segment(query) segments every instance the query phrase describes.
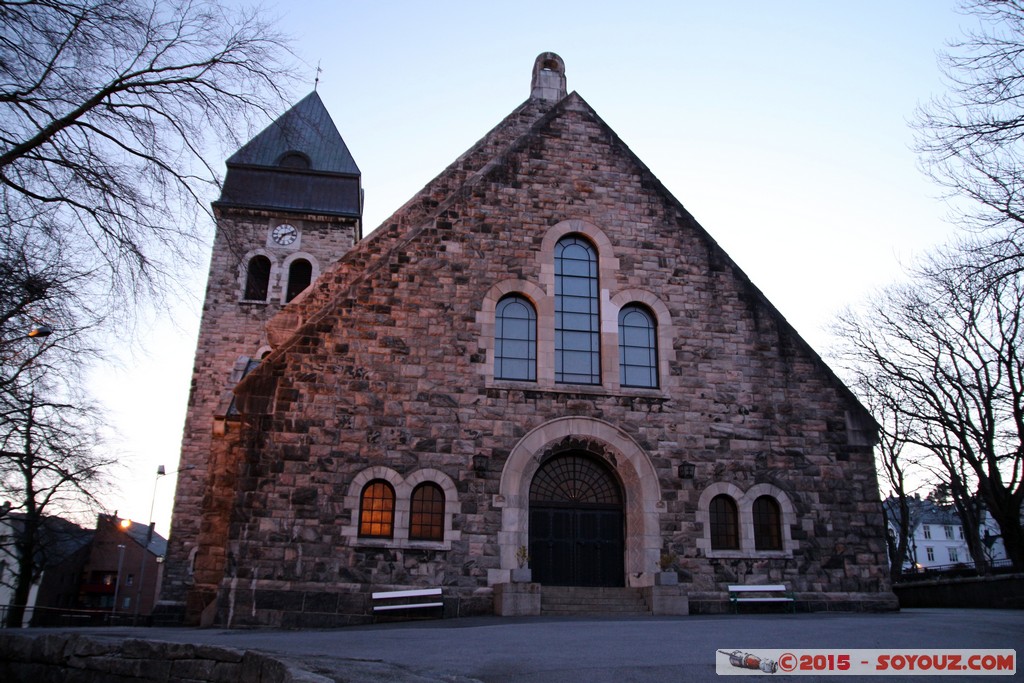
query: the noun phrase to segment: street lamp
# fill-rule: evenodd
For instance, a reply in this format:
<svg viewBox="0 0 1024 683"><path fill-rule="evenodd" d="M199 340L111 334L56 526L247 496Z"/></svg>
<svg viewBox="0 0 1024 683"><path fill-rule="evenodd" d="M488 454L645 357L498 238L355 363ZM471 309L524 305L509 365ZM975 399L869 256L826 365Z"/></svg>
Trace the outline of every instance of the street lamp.
<svg viewBox="0 0 1024 683"><path fill-rule="evenodd" d="M115 588L113 604L111 615L114 616L117 610L117 603L119 592L120 582L124 557L126 545L124 544L118 544L117 548L119 553L118 566L115 581Z"/></svg>
<svg viewBox="0 0 1024 683"><path fill-rule="evenodd" d="M50 336L54 331L52 327L45 323L37 323L31 327L27 335L30 338L42 338Z"/></svg>
<svg viewBox="0 0 1024 683"><path fill-rule="evenodd" d="M146 540L143 549L141 564L139 574L139 580L133 620L133 625L137 625L137 620L139 615L143 590L147 562L147 558L149 547L152 541L153 529L153 514L157 489L161 477L165 476L166 472L164 465L159 465L156 474L151 502L151 507L149 517L149 522L146 533Z"/></svg>

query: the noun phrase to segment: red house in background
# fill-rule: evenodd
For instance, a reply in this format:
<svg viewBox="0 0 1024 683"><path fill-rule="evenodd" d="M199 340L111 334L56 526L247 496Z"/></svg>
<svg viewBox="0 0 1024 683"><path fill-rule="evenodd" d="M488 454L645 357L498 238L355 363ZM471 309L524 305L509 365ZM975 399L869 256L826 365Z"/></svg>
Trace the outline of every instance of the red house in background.
<svg viewBox="0 0 1024 683"><path fill-rule="evenodd" d="M109 610L111 614L126 617L147 617L151 614L162 576L163 558L166 552L167 541L149 526L121 519L114 515L101 514L97 521L97 526L83 570L79 594L79 608L93 610Z"/></svg>

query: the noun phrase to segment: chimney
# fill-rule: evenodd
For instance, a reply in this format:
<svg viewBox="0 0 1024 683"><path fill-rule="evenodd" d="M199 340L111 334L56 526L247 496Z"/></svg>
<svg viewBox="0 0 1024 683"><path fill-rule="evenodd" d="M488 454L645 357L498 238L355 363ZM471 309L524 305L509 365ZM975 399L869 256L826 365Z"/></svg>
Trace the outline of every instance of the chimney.
<svg viewBox="0 0 1024 683"><path fill-rule="evenodd" d="M554 52L546 52L541 54L536 58L533 70L531 89L531 99L538 99L553 102L557 102L564 98L567 93L564 61Z"/></svg>

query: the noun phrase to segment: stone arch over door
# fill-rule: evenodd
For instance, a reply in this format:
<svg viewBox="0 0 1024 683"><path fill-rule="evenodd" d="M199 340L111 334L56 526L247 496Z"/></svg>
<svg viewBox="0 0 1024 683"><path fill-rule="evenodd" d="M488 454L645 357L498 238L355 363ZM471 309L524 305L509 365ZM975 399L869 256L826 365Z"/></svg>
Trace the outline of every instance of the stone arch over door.
<svg viewBox="0 0 1024 683"><path fill-rule="evenodd" d="M552 420L531 430L513 448L502 471L499 494L494 498L493 505L502 510L502 527L499 533L500 569L491 571L488 581L493 584L509 581L509 571L517 567L516 550L529 544L530 486L543 461L555 453L572 450L585 451L592 457L600 459L615 472L621 483L624 497L625 527L625 560L626 584L632 586L652 585L654 572L661 552L662 541L659 521L663 506L658 475L645 451L625 432L604 421L582 417L565 417Z"/></svg>

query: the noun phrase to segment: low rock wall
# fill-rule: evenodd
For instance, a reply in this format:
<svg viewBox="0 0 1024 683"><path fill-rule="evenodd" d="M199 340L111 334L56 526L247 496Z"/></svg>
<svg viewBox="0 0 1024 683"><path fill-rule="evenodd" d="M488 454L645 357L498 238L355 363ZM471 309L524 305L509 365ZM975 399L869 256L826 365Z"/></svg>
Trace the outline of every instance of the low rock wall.
<svg viewBox="0 0 1024 683"><path fill-rule="evenodd" d="M987 608L1024 609L1024 574L1002 575L978 577L965 577L912 582L894 584L893 589L903 608Z"/></svg>
<svg viewBox="0 0 1024 683"><path fill-rule="evenodd" d="M13 633L0 633L0 681L35 683L126 683L136 681L238 683L324 683L330 680L310 673L295 671L282 662L262 654L209 646L131 639L118 642L91 638L78 634L57 633L36 636Z"/></svg>

